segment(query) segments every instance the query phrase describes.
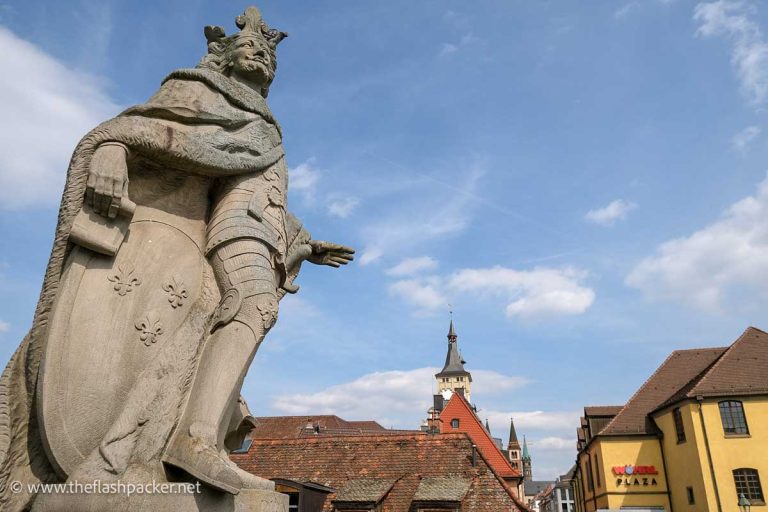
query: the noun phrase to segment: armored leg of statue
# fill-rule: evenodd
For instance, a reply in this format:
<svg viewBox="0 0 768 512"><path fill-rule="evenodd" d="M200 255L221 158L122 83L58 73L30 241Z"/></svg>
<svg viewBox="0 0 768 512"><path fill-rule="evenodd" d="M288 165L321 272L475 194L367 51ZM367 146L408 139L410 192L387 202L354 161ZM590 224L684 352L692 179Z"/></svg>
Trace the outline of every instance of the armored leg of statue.
<svg viewBox="0 0 768 512"><path fill-rule="evenodd" d="M272 483L239 469L228 457L224 442L233 404L237 401L245 375L261 342L274 323L277 315L276 275L268 248L258 240L238 239L221 246L211 256L211 263L222 293L222 300L213 318L212 333L205 345L185 410L162 460L186 471L203 482L234 495L244 488L273 489Z"/></svg>

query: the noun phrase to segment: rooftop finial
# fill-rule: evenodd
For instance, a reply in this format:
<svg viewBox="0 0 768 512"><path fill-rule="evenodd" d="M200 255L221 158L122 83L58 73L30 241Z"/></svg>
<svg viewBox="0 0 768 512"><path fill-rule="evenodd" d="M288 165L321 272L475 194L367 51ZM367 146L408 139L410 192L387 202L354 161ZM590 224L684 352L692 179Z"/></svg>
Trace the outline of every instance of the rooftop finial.
<svg viewBox="0 0 768 512"><path fill-rule="evenodd" d="M447 335L449 342L454 342L457 340L457 336L454 328L453 321L452 310L449 310L450 318L450 322L448 335Z"/></svg>

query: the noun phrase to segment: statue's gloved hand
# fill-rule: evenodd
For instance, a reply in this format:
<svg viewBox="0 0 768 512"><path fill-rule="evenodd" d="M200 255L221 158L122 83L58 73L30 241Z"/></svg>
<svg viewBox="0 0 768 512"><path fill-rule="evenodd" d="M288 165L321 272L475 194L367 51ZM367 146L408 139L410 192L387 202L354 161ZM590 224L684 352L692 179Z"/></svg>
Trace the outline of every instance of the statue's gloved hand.
<svg viewBox="0 0 768 512"><path fill-rule="evenodd" d="M127 165L128 151L126 147L117 143L105 143L97 148L91 161L86 187L86 204L92 207L96 213L110 218L115 218L119 212L123 198L127 198L128 186L128 170Z"/></svg>
<svg viewBox="0 0 768 512"><path fill-rule="evenodd" d="M353 257L355 250L349 247L329 242L317 240L311 240L309 244L312 249L312 252L307 259L310 263L321 265L326 265L338 268L342 265L345 265L354 259Z"/></svg>

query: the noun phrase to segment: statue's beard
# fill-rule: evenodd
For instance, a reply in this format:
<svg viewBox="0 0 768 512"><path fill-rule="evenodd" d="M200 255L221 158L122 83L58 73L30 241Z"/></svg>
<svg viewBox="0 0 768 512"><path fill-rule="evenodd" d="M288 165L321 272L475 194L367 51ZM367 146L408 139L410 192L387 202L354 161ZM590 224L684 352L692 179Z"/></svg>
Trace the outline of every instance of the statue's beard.
<svg viewBox="0 0 768 512"><path fill-rule="evenodd" d="M263 82L267 84L271 82L274 76L273 71L267 64L258 60L247 60L239 62L237 66L235 66L234 71L242 77L254 82Z"/></svg>

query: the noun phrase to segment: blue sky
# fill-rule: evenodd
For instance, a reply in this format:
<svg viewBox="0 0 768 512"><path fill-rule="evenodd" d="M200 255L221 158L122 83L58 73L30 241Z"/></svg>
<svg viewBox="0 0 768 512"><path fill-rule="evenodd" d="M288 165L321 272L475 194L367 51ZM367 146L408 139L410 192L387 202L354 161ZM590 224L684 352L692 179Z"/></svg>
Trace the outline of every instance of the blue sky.
<svg viewBox="0 0 768 512"><path fill-rule="evenodd" d="M462 352L474 377L473 398L496 435L506 438L510 415L531 442L535 478L551 478L566 471L575 457L575 429L583 405L623 403L672 349L727 345L749 325L768 328L768 148L765 125L768 90L768 7L749 1L477 1L297 2L261 1L267 22L291 34L280 46L278 76L268 100L283 127L291 175L291 208L317 237L357 247L358 260L347 269L304 268L301 293L282 302L281 319L258 354L242 392L257 415L337 413L348 419L378 419L388 426L417 428L430 402L432 374L445 358L448 309L452 306ZM58 198L71 149L87 130L127 106L145 101L171 69L194 66L205 49L202 26L215 23L229 30L246 4L230 1L100 2L0 1L0 62L5 76L0 87L0 359L6 362L29 326L51 244Z"/></svg>

